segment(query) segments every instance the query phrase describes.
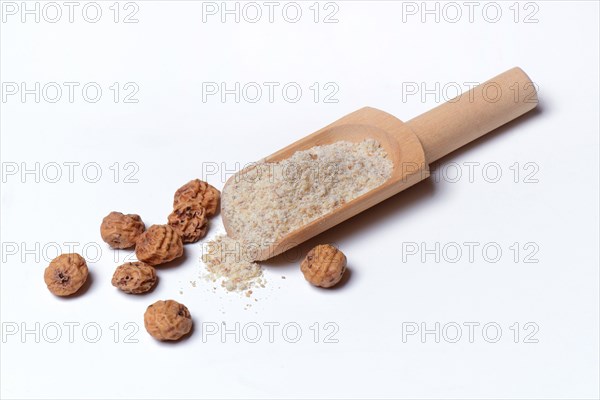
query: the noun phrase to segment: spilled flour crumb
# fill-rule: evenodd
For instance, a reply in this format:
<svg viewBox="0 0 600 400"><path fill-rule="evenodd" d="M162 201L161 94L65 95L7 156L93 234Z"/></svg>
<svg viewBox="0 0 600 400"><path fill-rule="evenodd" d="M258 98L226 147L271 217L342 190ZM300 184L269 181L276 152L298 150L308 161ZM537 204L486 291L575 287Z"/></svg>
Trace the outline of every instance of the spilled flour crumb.
<svg viewBox="0 0 600 400"><path fill-rule="evenodd" d="M207 243L203 252L202 261L206 264L206 268L208 273L205 278L213 282L221 281L221 285L229 291L245 291L249 292L248 296L252 293L251 288L256 287L264 287L266 282L263 277L263 271L260 265L248 259L241 242L224 235L219 235Z"/></svg>

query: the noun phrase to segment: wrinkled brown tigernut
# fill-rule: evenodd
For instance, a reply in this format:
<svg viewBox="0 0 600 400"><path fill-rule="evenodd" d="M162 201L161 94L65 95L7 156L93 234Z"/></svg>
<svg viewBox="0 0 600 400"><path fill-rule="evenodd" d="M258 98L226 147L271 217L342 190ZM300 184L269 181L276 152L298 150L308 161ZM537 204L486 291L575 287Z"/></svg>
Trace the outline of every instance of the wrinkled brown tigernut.
<svg viewBox="0 0 600 400"><path fill-rule="evenodd" d="M181 204L168 216L168 224L179 233L182 238L183 243L191 243L196 242L205 236L207 231L207 221L205 208L201 205L197 203L190 202Z"/></svg>
<svg viewBox="0 0 600 400"><path fill-rule="evenodd" d="M193 324L190 313L186 306L173 300L159 300L148 307L144 315L144 325L149 334L156 339L163 341L170 340L177 340L184 336L190 332Z"/></svg>
<svg viewBox="0 0 600 400"><path fill-rule="evenodd" d="M176 209L182 204L191 202L198 203L206 209L206 216L210 217L216 214L219 206L220 194L219 190L207 183L198 179L194 179L178 189L174 196L173 208Z"/></svg>
<svg viewBox="0 0 600 400"><path fill-rule="evenodd" d="M118 249L124 249L134 246L138 238L145 231L145 226L139 215L133 214L121 214L123 213L113 211L103 219L101 226L101 235L103 240L113 248Z"/></svg>
<svg viewBox="0 0 600 400"><path fill-rule="evenodd" d="M83 286L87 279L88 275L88 268L85 259L77 253L69 253L67 254L61 254L50 262L49 266L45 269L44 278L48 288L52 293L58 296L68 296L75 293Z"/></svg>
<svg viewBox="0 0 600 400"><path fill-rule="evenodd" d="M138 239L136 246L136 255L138 260L144 262L153 266L169 262L183 255L183 245L181 237L170 225L152 225L146 232L142 233Z"/></svg>
<svg viewBox="0 0 600 400"><path fill-rule="evenodd" d="M328 244L323 245L319 245L310 250L301 264L301 269L307 281L316 286L327 288L334 286L340 281L345 271L347 260L345 255L337 248Z"/></svg>
<svg viewBox="0 0 600 400"><path fill-rule="evenodd" d="M139 261L126 263L118 267L113 274L112 285L125 292L125 293L138 294L147 292L153 288L157 281L157 277L155 268L145 263Z"/></svg>

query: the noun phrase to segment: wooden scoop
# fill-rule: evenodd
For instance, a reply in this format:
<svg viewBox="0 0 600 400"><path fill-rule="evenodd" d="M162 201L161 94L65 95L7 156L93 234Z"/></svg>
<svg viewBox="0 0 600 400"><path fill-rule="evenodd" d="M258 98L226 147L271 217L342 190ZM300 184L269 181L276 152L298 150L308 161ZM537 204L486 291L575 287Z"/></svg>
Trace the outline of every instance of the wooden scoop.
<svg viewBox="0 0 600 400"><path fill-rule="evenodd" d="M264 158L261 162L276 162L287 159L295 152L340 141L360 142L368 138L376 139L385 150L393 163L394 168L391 176L386 182L365 194L336 208L329 213L288 234L259 252L256 260L265 260L281 253L317 235L413 185L429 176L429 164L468 143L535 108L538 102L535 86L522 69L515 67L445 103L405 123L383 111L368 107L356 111ZM243 239L232 228L222 212L224 226L228 235L236 239ZM228 184L237 177L233 175L227 182L223 190L227 190Z"/></svg>

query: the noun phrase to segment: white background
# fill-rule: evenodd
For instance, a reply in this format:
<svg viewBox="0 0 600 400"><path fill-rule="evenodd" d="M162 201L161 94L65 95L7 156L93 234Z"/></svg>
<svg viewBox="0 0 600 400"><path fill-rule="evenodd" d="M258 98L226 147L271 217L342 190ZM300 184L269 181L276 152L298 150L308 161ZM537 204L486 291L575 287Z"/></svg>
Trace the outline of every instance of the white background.
<svg viewBox="0 0 600 400"><path fill-rule="evenodd" d="M333 7L320 3L319 23L314 22L313 2L301 3L302 17L297 24L285 21L279 5L270 24L266 12L258 23L207 15L204 23L202 1L136 1L138 23L121 22L134 9L121 3L118 24L108 2L99 2L103 15L98 23L85 22L79 5L70 24L66 5L59 23L4 13L1 29L1 78L4 97L1 104L2 217L1 317L2 321L1 396L8 398L364 398L595 398L599 397L598 258L598 2L499 3L502 14L494 24L494 10L479 2L470 23L467 7L458 2L463 18L451 24L455 11L439 3L440 21L433 15L409 14L402 2L337 1L336 23L322 23ZM540 109L439 161L432 169L439 179L430 179L319 236L296 252L265 264L268 285L249 298L226 292L198 278L202 271L199 244L186 246L185 260L159 269L159 287L145 296L127 296L109 284L114 269L130 252L113 253L100 239L99 222L111 210L140 214L147 225L165 222L176 189L211 165L228 170L260 158L364 105L375 106L407 120L429 109L469 82L481 82L518 64L539 86ZM58 248L67 252L69 242L90 260L91 284L82 295L69 299L55 298L45 288L42 272ZM350 273L345 283L335 290L317 290L303 280L298 260L312 245L334 241L348 256ZM176 344L160 344L144 332L143 313L151 302L169 298L185 303L191 311L196 327L191 338ZM203 101L203 82L280 83L272 103L265 89L259 102L210 96ZM36 103L33 95L7 95L7 85L78 82L71 104L66 87L56 104L50 91ZM258 343L215 335L203 339L202 323L231 328L254 322L264 327ZM121 88L130 81L137 85L136 103L115 102L110 87L117 81ZM439 344L433 334L402 337L410 323L430 329L440 324ZM80 88L93 81L104 90L96 104L84 100ZM281 96L282 85L295 81L304 91L296 104ZM297 323L303 334L298 343L288 343L281 329L285 323ZM324 103L325 83L337 84L336 103ZM337 325L336 343L324 343L327 321ZM441 250L435 254L410 254L411 243ZM486 260L481 251L486 243L503 250L497 263L492 248ZM415 86L434 90L423 98L406 90ZM471 263L464 242L479 242ZM270 344L265 322L279 323ZM213 174L206 179L220 189L225 180ZM463 257L453 263L453 243L460 245ZM64 163L77 162L71 183ZM316 81L322 90L316 103L310 88ZM38 162L41 175L21 174L23 168L35 169ZM496 325L503 329L497 343L490 343ZM455 324L462 326L462 337L453 344ZM471 343L466 323L478 323ZM217 217L208 237L223 230ZM62 166L60 180L54 184L55 162ZM70 344L68 323L78 323ZM314 323L320 323L318 343L314 343ZM95 326L103 333L94 344ZM103 176L92 184L98 167ZM53 343L59 325L62 335Z"/></svg>

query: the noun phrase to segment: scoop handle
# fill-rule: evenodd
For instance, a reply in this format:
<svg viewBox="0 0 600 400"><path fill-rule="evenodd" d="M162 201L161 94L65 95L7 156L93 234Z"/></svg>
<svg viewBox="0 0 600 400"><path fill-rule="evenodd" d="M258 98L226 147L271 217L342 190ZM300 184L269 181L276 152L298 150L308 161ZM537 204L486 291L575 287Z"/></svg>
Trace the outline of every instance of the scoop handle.
<svg viewBox="0 0 600 400"><path fill-rule="evenodd" d="M503 125L536 107L538 103L537 92L534 84L521 68L515 67L479 85L449 101L407 122L410 127L419 138L424 149L427 162L430 163L439 159L460 147Z"/></svg>

